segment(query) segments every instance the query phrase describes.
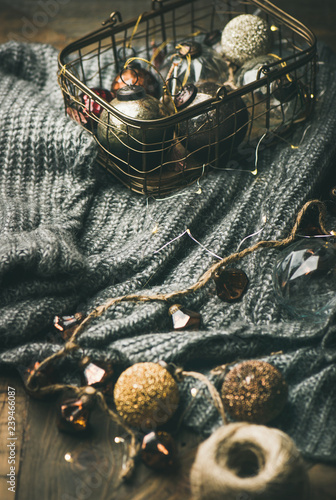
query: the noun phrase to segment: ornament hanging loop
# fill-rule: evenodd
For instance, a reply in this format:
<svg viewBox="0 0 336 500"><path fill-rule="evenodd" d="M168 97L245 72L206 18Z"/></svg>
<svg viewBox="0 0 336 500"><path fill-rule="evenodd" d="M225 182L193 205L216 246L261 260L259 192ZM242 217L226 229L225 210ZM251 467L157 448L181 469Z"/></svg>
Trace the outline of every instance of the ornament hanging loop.
<svg viewBox="0 0 336 500"><path fill-rule="evenodd" d="M130 86L129 82L128 84L125 80L124 80L122 75L127 71L131 71L135 76L136 79L135 80L131 85L135 85L137 85L139 78L138 72L137 72L135 68L130 65L127 65L129 66L123 68L120 73L119 75L121 80L126 86Z"/></svg>
<svg viewBox="0 0 336 500"><path fill-rule="evenodd" d="M182 89L182 84L181 80L177 77L176 76L172 76L167 79L166 78L166 83L167 89L170 82L171 83L172 83L170 94L174 99L176 97L181 93Z"/></svg>
<svg viewBox="0 0 336 500"><path fill-rule="evenodd" d="M133 47L120 47L118 50L117 55L118 53L118 58L122 61L126 60L124 59L128 59L131 57L135 57L136 55L136 53Z"/></svg>

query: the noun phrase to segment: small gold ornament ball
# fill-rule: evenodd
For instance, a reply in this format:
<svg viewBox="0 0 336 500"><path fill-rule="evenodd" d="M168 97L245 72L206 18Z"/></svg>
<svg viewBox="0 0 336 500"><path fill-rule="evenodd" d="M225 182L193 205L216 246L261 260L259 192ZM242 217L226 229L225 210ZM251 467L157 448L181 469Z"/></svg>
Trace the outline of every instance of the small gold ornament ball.
<svg viewBox="0 0 336 500"><path fill-rule="evenodd" d="M221 395L225 410L231 417L238 421L244 421L261 424L264 424L270 421L280 414L286 404L288 392L287 384L279 371L275 367L264 361L252 360L240 363L230 370L226 376L221 389Z"/></svg>
<svg viewBox="0 0 336 500"><path fill-rule="evenodd" d="M114 400L116 408L121 417L130 425L145 431L153 429L167 422L177 409L179 401L179 390L176 382L170 373L163 367L159 364L151 362L144 362L135 364L124 371L117 380L114 390Z"/></svg>

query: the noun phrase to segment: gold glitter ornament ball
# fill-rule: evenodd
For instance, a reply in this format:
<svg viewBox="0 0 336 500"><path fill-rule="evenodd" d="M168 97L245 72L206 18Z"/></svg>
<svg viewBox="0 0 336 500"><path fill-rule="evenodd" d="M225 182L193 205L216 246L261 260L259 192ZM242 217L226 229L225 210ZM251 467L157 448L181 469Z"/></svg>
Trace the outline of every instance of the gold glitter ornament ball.
<svg viewBox="0 0 336 500"><path fill-rule="evenodd" d="M116 408L121 417L130 425L145 431L153 429L167 422L172 416L178 407L179 399L179 392L177 384L173 377L164 367L159 364L151 362L144 362L135 364L124 371L117 380L114 390L114 400Z"/></svg>
<svg viewBox="0 0 336 500"><path fill-rule="evenodd" d="M287 384L279 371L267 362L254 360L243 362L233 367L226 376L221 389L221 395L225 410L231 417L238 421L245 421L260 424L264 424L272 420L281 413L286 403L288 392Z"/></svg>
<svg viewBox="0 0 336 500"><path fill-rule="evenodd" d="M225 57L238 66L240 66L250 59L268 53L272 46L272 33L268 23L258 16L248 14L244 14L236 17L229 21L223 30L221 41L222 49Z"/></svg>

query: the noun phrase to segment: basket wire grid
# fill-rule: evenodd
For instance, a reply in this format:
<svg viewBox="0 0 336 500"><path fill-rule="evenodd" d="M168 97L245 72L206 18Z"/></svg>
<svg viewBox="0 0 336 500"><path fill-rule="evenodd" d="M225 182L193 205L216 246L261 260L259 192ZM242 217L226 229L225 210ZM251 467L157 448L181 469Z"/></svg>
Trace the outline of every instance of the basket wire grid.
<svg viewBox="0 0 336 500"><path fill-rule="evenodd" d="M262 136L268 132L282 133L295 123L305 120L311 112L315 94L316 54L316 40L313 32L266 0L213 0L209 3L202 0L153 0L152 9L139 17L123 22L119 12L113 12L103 27L67 46L59 55L59 82L63 93L66 111L93 134L99 145L98 163L112 173L130 189L147 196L161 197L196 181L210 168L221 169L236 165L251 171L251 165L244 165L245 151L254 148ZM191 106L170 116L154 120L134 119L122 113L92 90L96 87L110 89L115 76L122 70L127 59L133 56L150 61L158 46L164 54L174 48L176 44L193 39L200 40L208 33L220 32L231 19L239 14L255 14L265 19L273 31L273 44L277 55L273 62L260 66L255 80L238 88L232 88L222 85L214 96L195 106ZM189 121L201 115L206 125L203 133L206 139L199 147L190 151L189 147L199 132L191 129ZM289 82L295 82L296 87L295 98L279 100L279 92L285 92ZM91 111L93 102L99 105L108 112L108 123L104 122ZM124 155L109 147L109 134L113 134L123 147ZM236 103L244 101L248 114L243 124L239 120L239 108ZM106 128L106 141L99 140L96 133L100 123ZM225 137L221 136L223 124L223 109L230 110L224 118L230 131ZM115 119L123 125L123 132L115 135ZM81 97L85 93L90 105L85 105ZM153 141L153 133L159 131L160 139ZM244 140L239 139L243 134Z"/></svg>

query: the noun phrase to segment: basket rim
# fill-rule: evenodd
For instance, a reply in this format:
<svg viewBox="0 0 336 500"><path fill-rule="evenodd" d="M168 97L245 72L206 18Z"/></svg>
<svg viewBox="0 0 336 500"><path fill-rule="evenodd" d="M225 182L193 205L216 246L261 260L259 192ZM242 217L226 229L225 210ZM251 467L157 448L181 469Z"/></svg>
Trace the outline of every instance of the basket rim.
<svg viewBox="0 0 336 500"><path fill-rule="evenodd" d="M298 61L302 65L312 61L316 56L316 46L317 42L315 34L302 23L277 7L268 0L248 0L249 4L257 6L266 13L271 15L282 23L305 39L310 46L296 54L300 59L281 67L280 64L287 60L283 57L273 69L274 63L264 65L266 75L240 88L226 91L222 97L214 96L191 108L187 108L178 112L179 119L184 120L193 117L196 111L208 111L215 108L223 102L227 102L242 96L263 86L271 79L273 80L286 74L297 67ZM139 18L135 17L123 22L119 12L113 12L110 17L111 22L107 23L102 27L72 42L59 52L58 58L59 76L64 76L84 93L125 124L137 128L146 129L158 126L159 128L173 125L176 120L176 113L169 116L153 120L145 120L128 117L99 96L68 69L64 59L75 51L115 34L135 26ZM164 4L160 3L160 8L143 13L140 22L144 22L173 9L192 3L197 0L174 0ZM218 90L217 95L224 86ZM120 22L118 25L117 17Z"/></svg>

